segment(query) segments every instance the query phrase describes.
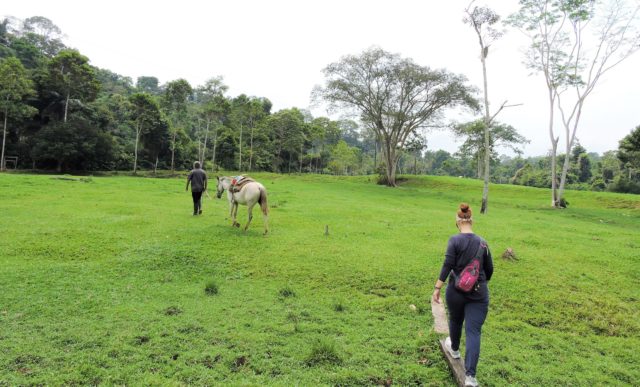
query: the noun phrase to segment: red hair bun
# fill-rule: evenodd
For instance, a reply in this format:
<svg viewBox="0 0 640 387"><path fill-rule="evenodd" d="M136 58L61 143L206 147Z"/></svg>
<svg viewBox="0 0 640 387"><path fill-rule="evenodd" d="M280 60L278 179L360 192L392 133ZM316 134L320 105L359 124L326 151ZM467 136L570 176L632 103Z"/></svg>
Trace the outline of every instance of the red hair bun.
<svg viewBox="0 0 640 387"><path fill-rule="evenodd" d="M468 219L472 217L472 211L467 203L461 203L459 207L459 211L457 212L457 216L462 219Z"/></svg>

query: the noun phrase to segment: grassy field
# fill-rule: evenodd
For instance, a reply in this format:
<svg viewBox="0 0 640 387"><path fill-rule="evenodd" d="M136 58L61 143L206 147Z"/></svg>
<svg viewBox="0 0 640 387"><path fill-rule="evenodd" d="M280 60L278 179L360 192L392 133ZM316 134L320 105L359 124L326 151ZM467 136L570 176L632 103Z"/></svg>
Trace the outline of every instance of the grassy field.
<svg viewBox="0 0 640 387"><path fill-rule="evenodd" d="M254 174L269 190L272 234L263 238L259 210L247 234L229 225L225 200L205 200L203 216L192 217L191 196L184 192L184 180L123 177L97 177L74 181L39 175L1 174L0 187L0 384L211 385L454 385L433 334L429 298L442 262L447 238L456 232L453 215L459 202L467 201L478 211L482 187L480 181L442 177L412 177L397 190L375 185L372 177L291 176ZM538 385L638 385L640 378L640 231L640 196L570 191L568 210L550 210L548 190L511 186L492 186L489 215L476 214L475 231L490 241L496 268L490 286L492 303L484 331L478 379L485 386ZM499 257L508 246L514 249L519 259L507 262ZM246 214L241 206L240 222L246 222Z"/></svg>

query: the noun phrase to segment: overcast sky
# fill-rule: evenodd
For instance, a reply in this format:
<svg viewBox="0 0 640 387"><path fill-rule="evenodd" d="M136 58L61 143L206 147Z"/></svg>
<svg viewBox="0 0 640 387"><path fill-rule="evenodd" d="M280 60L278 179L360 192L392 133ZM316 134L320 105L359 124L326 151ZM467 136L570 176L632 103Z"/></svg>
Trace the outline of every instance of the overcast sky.
<svg viewBox="0 0 640 387"><path fill-rule="evenodd" d="M221 75L229 88L229 96L241 94L269 98L273 103L273 111L293 107L309 109L311 88L323 82L322 68L348 54L357 54L373 45L411 59L419 64L463 74L479 89L483 83L477 40L472 29L461 22L469 0L329 0L161 1L135 1L4 0L0 14L22 18L41 15L52 20L66 35L65 43L89 57L91 64L132 78L134 82L138 76L157 76L161 83L184 77L194 86L203 84L206 79ZM524 49L529 41L519 32L512 30L492 46L488 58L489 96L494 110L505 100L524 105L504 110L498 119L513 126L532 142L524 147L525 155L543 155L550 147L546 87L542 78L529 72L522 63ZM640 53L628 59L604 78L587 101L577 136L586 150L600 153L617 148L619 140L640 124L640 84L637 70L640 66ZM443 149L453 152L459 145L449 133L431 131L427 136L429 149ZM494 0L475 3L489 6L504 17L517 10L518 0ZM470 118L453 111L447 118L460 121ZM327 114L320 109L310 109L315 116Z"/></svg>

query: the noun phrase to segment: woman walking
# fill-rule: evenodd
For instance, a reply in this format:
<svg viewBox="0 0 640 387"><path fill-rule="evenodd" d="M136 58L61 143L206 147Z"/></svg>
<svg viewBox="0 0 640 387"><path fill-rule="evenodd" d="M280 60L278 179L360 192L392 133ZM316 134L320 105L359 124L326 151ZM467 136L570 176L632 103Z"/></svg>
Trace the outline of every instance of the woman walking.
<svg viewBox="0 0 640 387"><path fill-rule="evenodd" d="M450 336L445 341L445 347L454 359L460 358L459 349L463 323L464 321L466 340L465 367L466 372L465 386L478 386L476 375L476 369L480 353L481 329L487 315L489 303L489 292L487 284L493 273L493 262L488 246L482 238L473 233L472 226L473 222L471 208L465 203L461 203L456 215L456 225L460 232L449 239L444 261L439 277L434 286L433 300L440 304L440 295L441 289L448 276L452 274L446 290L446 301L449 314L449 326ZM477 282L469 292L465 292L456 288L455 283L455 278L461 275L466 266L477 257L479 264L479 274Z"/></svg>

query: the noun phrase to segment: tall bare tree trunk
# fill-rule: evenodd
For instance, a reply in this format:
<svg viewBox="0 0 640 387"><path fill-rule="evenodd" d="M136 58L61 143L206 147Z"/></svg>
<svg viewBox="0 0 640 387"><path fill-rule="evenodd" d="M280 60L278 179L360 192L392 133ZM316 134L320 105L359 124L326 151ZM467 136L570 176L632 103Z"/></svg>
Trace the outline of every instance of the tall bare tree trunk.
<svg viewBox="0 0 640 387"><path fill-rule="evenodd" d="M301 143L301 148L299 160L299 172L301 175L302 170L302 166L303 158L302 154L303 150L304 142L302 145Z"/></svg>
<svg viewBox="0 0 640 387"><path fill-rule="evenodd" d="M241 122L240 127L239 148L239 171L242 171L242 144L243 130L243 126Z"/></svg>
<svg viewBox="0 0 640 387"><path fill-rule="evenodd" d="M200 163L201 162L203 170L204 168L205 170L204 165L206 154L207 145L209 130L210 124L210 120L207 120L205 135L203 147L201 156L199 158Z"/></svg>
<svg viewBox="0 0 640 387"><path fill-rule="evenodd" d="M553 127L554 115L554 106L555 98L553 94L552 90L549 90L550 111L549 122L549 130L550 138L552 146L551 153L551 207L557 207L559 203L557 195L557 174L556 170L557 160L557 148L559 137L554 137Z"/></svg>
<svg viewBox="0 0 640 387"><path fill-rule="evenodd" d="M175 128L172 136L171 163L171 168L172 174L174 171L174 161L175 147L176 137L176 133Z"/></svg>
<svg viewBox="0 0 640 387"><path fill-rule="evenodd" d="M484 92L485 112L484 144L484 181L481 210L481 214L487 213L488 209L489 181L490 177L490 132L491 121L488 94L488 87L486 65L486 59L487 51L481 41L481 59L483 71Z"/></svg>
<svg viewBox="0 0 640 387"><path fill-rule="evenodd" d="M214 140L212 152L212 173L215 169L215 165L216 151L217 144L218 130L218 126L216 125L214 132Z"/></svg>
<svg viewBox="0 0 640 387"><path fill-rule="evenodd" d="M252 165L253 147L253 140L254 130L253 123L251 127L250 142L250 149L249 162L249 166L248 170L251 171L252 169Z"/></svg>
<svg viewBox="0 0 640 387"><path fill-rule="evenodd" d="M8 107L5 107L4 116L3 136L2 143L2 149L0 159L0 171L4 171L6 169L5 156L5 149L6 135L7 129L8 111Z"/></svg>
<svg viewBox="0 0 640 387"><path fill-rule="evenodd" d="M377 167L377 159L378 143L377 138L375 142L374 140L374 163L373 167L374 173L376 173Z"/></svg>
<svg viewBox="0 0 640 387"><path fill-rule="evenodd" d="M570 158L571 150L575 141L575 136L580 118L583 104L583 98L578 103L578 107L575 120L573 130L571 130L569 126L569 122L564 122L566 137L566 154L561 174L560 185L558 189L558 193L557 198L559 204L562 204L563 198L567 177L568 172L570 165ZM563 116L563 122L564 120L564 114Z"/></svg>
<svg viewBox="0 0 640 387"><path fill-rule="evenodd" d="M138 147L141 129L141 125L139 121L137 124L136 131L136 137L134 151L134 165L133 174L135 175L137 172L137 165L138 151Z"/></svg>
<svg viewBox="0 0 640 387"><path fill-rule="evenodd" d="M65 123L67 122L68 110L69 101L70 97L70 93L68 92L66 96L65 105L64 115L64 119L63 122Z"/></svg>

